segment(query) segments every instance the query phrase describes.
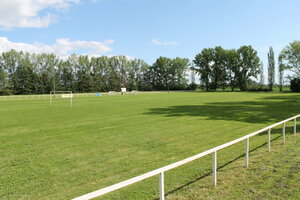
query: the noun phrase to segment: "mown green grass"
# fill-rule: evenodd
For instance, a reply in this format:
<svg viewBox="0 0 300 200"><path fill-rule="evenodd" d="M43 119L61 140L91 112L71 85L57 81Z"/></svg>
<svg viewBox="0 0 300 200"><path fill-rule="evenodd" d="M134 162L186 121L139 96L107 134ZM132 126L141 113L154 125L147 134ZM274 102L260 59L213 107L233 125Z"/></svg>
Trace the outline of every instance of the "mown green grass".
<svg viewBox="0 0 300 200"><path fill-rule="evenodd" d="M174 162L237 138L294 115L299 114L300 108L300 102L299 95L287 93L239 93L177 93L145 94L121 96L85 97L74 99L74 108L69 108L69 103L65 101L55 101L53 107L49 107L49 102L45 100L0 101L0 199L69 199L110 185ZM211 187L210 179L211 165L211 156L207 156L192 163L165 173L167 198L201 199L197 186L194 190L193 185L206 185L207 189L206 198L221 198L223 194L216 196ZM104 196L98 199L156 199L158 195L158 178L154 177ZM229 167L236 165L240 175L251 179L251 171L244 169L239 162L243 162L244 144L241 143L219 152L219 166L224 166L220 172L227 181L226 173L233 175ZM265 143L267 135L263 134L251 140L251 148L255 149ZM219 184L218 188L224 187L227 191L234 190L235 184L240 179L236 179ZM260 157L264 158L274 154L274 159L281 151L281 146L277 145L279 150ZM281 139L276 139L280 134L280 126L273 134L274 144ZM246 192L236 194L236 198L240 199L238 195L251 195ZM184 193L186 187L190 188L192 194ZM263 146L252 153L258 152L267 147ZM258 158L256 163L250 163L253 167L258 163ZM287 173L279 173L278 176L285 175ZM229 164L233 159L238 161ZM289 130L287 134L293 132Z"/></svg>
<svg viewBox="0 0 300 200"><path fill-rule="evenodd" d="M300 137L295 138L292 136L288 136L288 144L282 146L281 139L272 141L272 149L269 154L265 145L253 150L250 154L250 161L249 168L244 168L244 157L237 159L229 159L229 161L235 161L223 167L220 166L218 173L218 184L215 188L211 186L212 179L211 175L203 177L200 180L196 178L190 180L189 184L184 185L179 189L172 191L167 197L167 199L180 200L184 200L229 199L271 199L273 200L292 199L296 200L300 198L300 144L299 146Z"/></svg>

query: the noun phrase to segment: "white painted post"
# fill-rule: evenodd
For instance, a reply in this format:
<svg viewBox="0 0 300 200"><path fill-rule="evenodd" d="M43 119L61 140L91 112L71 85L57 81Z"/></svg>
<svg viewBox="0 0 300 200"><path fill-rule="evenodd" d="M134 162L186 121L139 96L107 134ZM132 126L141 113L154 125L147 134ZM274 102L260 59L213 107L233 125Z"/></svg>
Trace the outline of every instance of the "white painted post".
<svg viewBox="0 0 300 200"><path fill-rule="evenodd" d="M282 134L282 144L285 144L285 127L286 125L284 121L283 125Z"/></svg>
<svg viewBox="0 0 300 200"><path fill-rule="evenodd" d="M246 141L246 159L245 164L246 168L248 168L249 162L249 138L247 138Z"/></svg>
<svg viewBox="0 0 300 200"><path fill-rule="evenodd" d="M271 149L271 129L269 129L268 132L268 150L270 153Z"/></svg>
<svg viewBox="0 0 300 200"><path fill-rule="evenodd" d="M213 167L212 165L213 173L213 185L216 186L217 184L217 151L214 151L213 154Z"/></svg>
<svg viewBox="0 0 300 200"><path fill-rule="evenodd" d="M164 172L161 172L159 177L159 181L160 193L160 200L165 200L164 193Z"/></svg>
<svg viewBox="0 0 300 200"><path fill-rule="evenodd" d="M297 133L296 132L296 117L294 120L294 135L295 137Z"/></svg>

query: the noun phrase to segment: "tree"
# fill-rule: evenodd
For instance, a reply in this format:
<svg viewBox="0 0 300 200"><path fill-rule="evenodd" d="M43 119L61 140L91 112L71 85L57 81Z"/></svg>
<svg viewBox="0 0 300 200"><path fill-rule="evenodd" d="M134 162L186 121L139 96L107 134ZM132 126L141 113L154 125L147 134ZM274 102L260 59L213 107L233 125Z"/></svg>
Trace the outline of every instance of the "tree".
<svg viewBox="0 0 300 200"><path fill-rule="evenodd" d="M284 69L287 69L293 72L294 72L297 77L300 77L300 41L293 41L282 50L280 54L282 63L284 67Z"/></svg>
<svg viewBox="0 0 300 200"><path fill-rule="evenodd" d="M8 89L12 91L12 93L16 93L16 88L18 84L17 81L17 76L16 72L18 67L20 63L20 52L18 52L14 50L10 50L10 51L2 53L2 65L7 72L8 74L7 90Z"/></svg>
<svg viewBox="0 0 300 200"><path fill-rule="evenodd" d="M238 81L239 67L239 55L237 51L238 50L232 49L230 50L226 50L226 57L225 64L228 71L228 83L231 89L231 91L234 91L234 89L237 85Z"/></svg>
<svg viewBox="0 0 300 200"><path fill-rule="evenodd" d="M189 59L176 57L177 58L172 59L171 69L171 73L169 73L169 77L171 88L172 89L184 89L187 87L188 83L188 81L186 77L187 75L186 73L189 67Z"/></svg>
<svg viewBox="0 0 300 200"><path fill-rule="evenodd" d="M139 63L140 67L138 76L137 77L138 85L138 89L141 90L153 90L153 86L152 81L153 80L152 75L151 69L149 65L145 62L144 61L139 59Z"/></svg>
<svg viewBox="0 0 300 200"><path fill-rule="evenodd" d="M283 58L282 55L279 55L278 60L278 68L279 72L278 70L279 78L278 76L279 80L279 86L280 92L282 92L283 82L283 76L285 67L282 61Z"/></svg>
<svg viewBox="0 0 300 200"><path fill-rule="evenodd" d="M92 57L91 60L91 67L93 72L93 76L94 80L93 79L94 85L94 90L100 92L105 92L110 90L110 86L108 85L109 75L108 77L109 71L109 58L105 56L100 56L102 57Z"/></svg>
<svg viewBox="0 0 300 200"><path fill-rule="evenodd" d="M71 64L69 59L65 60L67 61L61 61L59 64L60 77L59 78L60 80L61 90L66 91L75 91L75 81L73 68Z"/></svg>
<svg viewBox="0 0 300 200"><path fill-rule="evenodd" d="M200 53L196 55L194 60L192 61L196 64L195 69L196 71L200 76L201 85L204 86L206 91L208 91L210 90L211 82L211 78L212 70L211 66L214 61L214 49L210 48L205 48Z"/></svg>
<svg viewBox="0 0 300 200"><path fill-rule="evenodd" d="M220 46L218 46L214 48L214 59L212 67L212 79L214 83L213 84L215 88L215 89L220 87L224 90L223 91L226 89L227 85L228 76L228 72L226 64L226 55L227 57L226 51Z"/></svg>
<svg viewBox="0 0 300 200"><path fill-rule="evenodd" d="M6 69L5 64L3 61L2 55L0 55L0 95L5 94L9 94L9 90L7 89L8 83L8 75L9 75Z"/></svg>
<svg viewBox="0 0 300 200"><path fill-rule="evenodd" d="M260 61L257 55L257 51L256 51L251 47L253 46L241 46L237 51L239 58L238 68L235 73L237 77L237 84L241 91L243 91L247 90L248 81L249 82L250 82L252 78L256 78L260 71Z"/></svg>
<svg viewBox="0 0 300 200"><path fill-rule="evenodd" d="M121 86L121 79L119 71L119 61L117 56L112 56L114 57L109 58L108 66L108 70L107 74L108 78L108 85L110 86L110 90L112 90L116 91L120 90Z"/></svg>
<svg viewBox="0 0 300 200"><path fill-rule="evenodd" d="M261 87L264 86L264 78L265 80L264 73L264 66L262 61L260 64L260 77L259 82Z"/></svg>
<svg viewBox="0 0 300 200"><path fill-rule="evenodd" d="M290 88L292 92L300 92L300 79L298 78L293 78L292 80L291 78L290 84Z"/></svg>
<svg viewBox="0 0 300 200"><path fill-rule="evenodd" d="M164 90L169 88L169 84L171 80L169 79L173 78L170 76L172 68L172 59L164 57L159 57L154 64L150 67L152 69L150 69L152 73L153 85L154 89L159 90Z"/></svg>
<svg viewBox="0 0 300 200"><path fill-rule="evenodd" d="M19 64L16 70L15 75L16 76L15 91L16 94L30 94L34 92L34 82L33 82L35 78L34 75L32 65L30 58L30 54L28 53L20 52L20 57Z"/></svg>
<svg viewBox="0 0 300 200"><path fill-rule="evenodd" d="M269 48L268 57L268 78L269 88L272 92L273 89L273 87L275 80L275 64L274 51L272 47Z"/></svg>

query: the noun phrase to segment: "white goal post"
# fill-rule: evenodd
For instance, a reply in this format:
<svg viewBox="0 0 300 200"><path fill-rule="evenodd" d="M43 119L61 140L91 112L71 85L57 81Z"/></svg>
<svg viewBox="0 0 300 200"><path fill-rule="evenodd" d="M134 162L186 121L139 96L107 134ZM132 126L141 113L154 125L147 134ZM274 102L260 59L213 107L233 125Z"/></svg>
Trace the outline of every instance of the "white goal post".
<svg viewBox="0 0 300 200"><path fill-rule="evenodd" d="M54 105L53 104L53 98L54 98L58 97L63 99L68 98L70 98L70 105L72 108L73 102L73 96L72 91L50 91L50 106Z"/></svg>

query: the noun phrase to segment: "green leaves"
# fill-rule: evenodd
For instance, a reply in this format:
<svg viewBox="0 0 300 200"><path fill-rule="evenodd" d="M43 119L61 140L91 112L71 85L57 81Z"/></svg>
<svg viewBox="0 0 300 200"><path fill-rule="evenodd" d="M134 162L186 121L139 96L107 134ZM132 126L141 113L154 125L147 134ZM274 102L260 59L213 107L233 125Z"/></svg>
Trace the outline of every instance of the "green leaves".
<svg viewBox="0 0 300 200"><path fill-rule="evenodd" d="M270 90L272 91L272 88L275 82L275 64L274 51L272 47L269 48L268 57L268 81Z"/></svg>
<svg viewBox="0 0 300 200"><path fill-rule="evenodd" d="M247 90L247 84L252 77L255 79L260 72L259 65L259 59L255 50L250 46L243 46L238 49L226 50L219 46L218 46L214 48L203 49L200 54L196 55L194 62L196 65L195 69L200 76L202 84L206 89L206 91L212 90L216 90L218 88L222 88L223 90L229 85L233 90L236 86L242 90Z"/></svg>
<svg viewBox="0 0 300 200"><path fill-rule="evenodd" d="M172 59L164 57L159 57L156 61L150 68L151 74L151 78L153 81L153 85L154 89L159 90L173 89L173 90L186 88L187 86L186 72L189 66L189 60L185 58L181 58L177 57L174 59Z"/></svg>
<svg viewBox="0 0 300 200"><path fill-rule="evenodd" d="M284 69L288 69L294 72L297 77L300 77L300 41L293 41L281 51L280 56L280 58L284 67Z"/></svg>

